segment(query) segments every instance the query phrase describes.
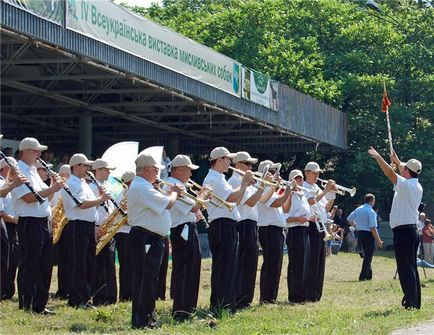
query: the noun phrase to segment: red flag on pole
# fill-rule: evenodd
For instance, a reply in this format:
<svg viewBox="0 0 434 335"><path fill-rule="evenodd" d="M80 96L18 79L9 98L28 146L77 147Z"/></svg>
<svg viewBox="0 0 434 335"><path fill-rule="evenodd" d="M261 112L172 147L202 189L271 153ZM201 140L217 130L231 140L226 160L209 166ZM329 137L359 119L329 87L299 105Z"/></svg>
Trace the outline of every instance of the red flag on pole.
<svg viewBox="0 0 434 335"><path fill-rule="evenodd" d="M384 84L384 90L382 102L382 112L388 112L388 108L391 104L390 100L388 98L386 88Z"/></svg>

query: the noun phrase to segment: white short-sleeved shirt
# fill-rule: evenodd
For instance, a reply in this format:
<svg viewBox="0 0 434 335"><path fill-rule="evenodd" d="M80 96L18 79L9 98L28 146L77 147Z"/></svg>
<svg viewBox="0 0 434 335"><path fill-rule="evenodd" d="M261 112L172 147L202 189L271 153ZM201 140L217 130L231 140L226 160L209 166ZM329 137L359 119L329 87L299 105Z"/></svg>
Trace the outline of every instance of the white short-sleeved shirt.
<svg viewBox="0 0 434 335"><path fill-rule="evenodd" d="M286 227L286 221L284 213L282 207L270 207L273 203L279 196L276 192L271 197L265 204L258 202L257 206L258 210L258 221L257 225L260 226L271 226L271 225L284 228ZM269 191L266 187L265 192Z"/></svg>
<svg viewBox="0 0 434 335"><path fill-rule="evenodd" d="M97 219L97 210L95 206L86 209L82 209L78 207L72 198L62 189L61 195L63 199L64 203L65 216L69 221L76 220L81 220L91 222L95 222ZM71 192L79 201L83 202L89 200L95 200L96 198L93 191L84 179L79 178L75 175L71 175L67 182L67 184Z"/></svg>
<svg viewBox="0 0 434 335"><path fill-rule="evenodd" d="M238 205L238 208L240 216L239 222L240 221L249 219L257 222L258 218L258 211L256 205L252 207L246 204L245 203L256 193L257 189L253 186L248 186L244 194L242 199ZM228 182L234 190L241 186L242 177L239 173L234 172Z"/></svg>
<svg viewBox="0 0 434 335"><path fill-rule="evenodd" d="M146 229L163 237L167 236L169 233L171 225L171 218L169 210L166 209L170 201L169 197L154 189L153 185L144 178L136 175L127 192L128 212L128 224L132 226L138 226Z"/></svg>
<svg viewBox="0 0 434 335"><path fill-rule="evenodd" d="M50 201L51 207L54 208L56 206L60 199L61 198L62 190L60 190L58 191L53 194L53 196Z"/></svg>
<svg viewBox="0 0 434 335"><path fill-rule="evenodd" d="M106 209L105 207L101 204L97 209L97 220L95 223L96 226L99 226L105 222L109 216L114 210L115 208L111 201L109 200L105 202ZM97 199L100 195L98 187L95 183L91 182L93 183L89 184L89 185L93 192L95 196ZM107 207L108 211L106 210Z"/></svg>
<svg viewBox="0 0 434 335"><path fill-rule="evenodd" d="M223 173L220 173L213 169L210 169L206 177L203 182L203 185L207 185L211 186L214 194L221 198L225 200L235 191L227 181ZM234 207L233 211L229 211L229 209L225 206L219 207L209 204L207 211L209 216L209 221L211 222L216 219L221 218L228 218L239 222L240 216L237 206L233 203Z"/></svg>
<svg viewBox="0 0 434 335"><path fill-rule="evenodd" d="M124 199L125 198L126 200L127 194L127 190L124 188L118 196L116 200L116 202L119 206ZM127 223L122 226L121 227L118 231L117 233L129 233L131 229L131 227L128 223L128 220Z"/></svg>
<svg viewBox="0 0 434 335"><path fill-rule="evenodd" d="M418 209L422 199L423 189L417 178L407 179L398 175L397 178L397 182L394 188L395 193L394 194L390 216L390 225L392 229L400 225L417 224L419 216Z"/></svg>
<svg viewBox="0 0 434 335"><path fill-rule="evenodd" d="M192 213L191 210L194 206L194 203L188 204L178 199L175 203L173 207L169 210L171 217L172 223L171 227L174 228L182 224L190 222L196 222L196 218L195 213ZM168 177L167 181L173 184L181 185L185 187L185 184L181 181L172 177Z"/></svg>
<svg viewBox="0 0 434 335"><path fill-rule="evenodd" d="M1 198L0 199L3 205L2 210L8 214L12 216L16 216L15 215L14 203L10 191L5 197ZM0 175L0 187L3 187L5 184L5 180Z"/></svg>
<svg viewBox="0 0 434 335"><path fill-rule="evenodd" d="M328 217L328 213L326 208L327 204L326 196L324 196L321 200L314 205L311 206L311 213L312 215L317 214L319 215L319 221L325 223L327 222ZM314 192L322 192L322 191L318 185L316 184L311 185L305 181L302 186L307 189L314 191L312 192L313 193L305 191L305 195L307 199L315 197L311 195L316 193Z"/></svg>
<svg viewBox="0 0 434 335"><path fill-rule="evenodd" d="M288 213L286 213L286 218L293 217L305 217L306 219L305 223L293 222L287 224L288 228L291 228L299 226L309 226L309 219L311 215L311 210L309 205L307 199L303 193L294 192L291 196L292 197L291 201L291 205L290 209Z"/></svg>
<svg viewBox="0 0 434 335"><path fill-rule="evenodd" d="M27 186L23 184L17 187L11 191L11 195L13 200L16 216L21 217L35 217L42 218L51 216L51 207L48 198L40 205L38 201L31 203L27 203L21 198L30 192ZM18 168L27 178L33 188L37 193L48 188L48 187L42 180L37 172L36 167L27 165L26 163L20 160L18 163Z"/></svg>

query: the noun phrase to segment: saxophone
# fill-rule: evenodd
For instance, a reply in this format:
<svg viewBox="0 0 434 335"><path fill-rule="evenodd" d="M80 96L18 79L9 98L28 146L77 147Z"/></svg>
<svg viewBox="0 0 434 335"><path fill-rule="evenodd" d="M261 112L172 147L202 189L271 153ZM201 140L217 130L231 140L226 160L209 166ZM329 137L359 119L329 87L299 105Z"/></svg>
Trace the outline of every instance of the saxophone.
<svg viewBox="0 0 434 335"><path fill-rule="evenodd" d="M99 227L103 232L100 238L97 239L96 256L114 236L121 227L126 223L128 218L127 215L123 215L120 209L126 211L127 207L127 201L125 196L119 205L119 209L115 209L109 216L105 222Z"/></svg>
<svg viewBox="0 0 434 335"><path fill-rule="evenodd" d="M68 221L66 217L65 218L65 214L62 197L60 197L57 204L56 205L53 209L52 214L52 228L53 244L57 244L61 236L62 232Z"/></svg>

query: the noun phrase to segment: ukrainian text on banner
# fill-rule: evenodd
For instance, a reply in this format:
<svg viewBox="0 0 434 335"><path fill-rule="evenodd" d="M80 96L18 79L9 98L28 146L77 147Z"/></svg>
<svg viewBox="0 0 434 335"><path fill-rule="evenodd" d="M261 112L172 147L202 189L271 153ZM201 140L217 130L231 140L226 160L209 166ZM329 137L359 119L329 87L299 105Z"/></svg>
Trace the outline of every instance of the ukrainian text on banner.
<svg viewBox="0 0 434 335"><path fill-rule="evenodd" d="M278 88L279 82L271 80L268 76L254 70L242 67L242 97L247 100L251 101L266 107L275 111L278 111L279 107L279 103Z"/></svg>
<svg viewBox="0 0 434 335"><path fill-rule="evenodd" d="M60 25L64 25L64 15L65 1L55 0L47 1L49 0L2 0L2 1L12 5L39 17L55 23Z"/></svg>
<svg viewBox="0 0 434 335"><path fill-rule="evenodd" d="M241 96L240 81L240 70L241 64L225 56L149 20L132 13L121 7L109 1L95 0L68 0L67 13L67 28L140 57L149 61L170 69L239 97Z"/></svg>

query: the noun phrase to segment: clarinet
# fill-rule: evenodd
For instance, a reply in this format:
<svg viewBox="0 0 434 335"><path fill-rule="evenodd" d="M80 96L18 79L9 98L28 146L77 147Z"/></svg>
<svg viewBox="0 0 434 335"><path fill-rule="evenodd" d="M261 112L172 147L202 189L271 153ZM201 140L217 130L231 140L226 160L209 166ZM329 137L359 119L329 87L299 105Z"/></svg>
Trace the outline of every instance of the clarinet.
<svg viewBox="0 0 434 335"><path fill-rule="evenodd" d="M118 205L111 195L109 199L111 202L115 207L121 214L121 215L125 217L127 214L125 210ZM99 187L101 187L101 185L96 179L93 175L87 172L86 172L89 177L92 181L94 183ZM108 209L106 205L105 204L103 206L107 211L108 213Z"/></svg>
<svg viewBox="0 0 434 335"><path fill-rule="evenodd" d="M27 183L25 183L25 184L30 191L35 197L39 203L40 204L44 203L46 199L45 199L37 192L34 189L29 182ZM5 161L10 167L10 168L14 170L17 174L20 173L17 166L11 163L2 151L0 151L0 157L5 160Z"/></svg>
<svg viewBox="0 0 434 335"><path fill-rule="evenodd" d="M38 160L44 168L50 177L57 179L58 175L56 172L50 169L45 161L40 158L38 158ZM72 199L79 208L82 204L82 202L75 197L72 193L67 185L66 184L63 188L63 189Z"/></svg>

